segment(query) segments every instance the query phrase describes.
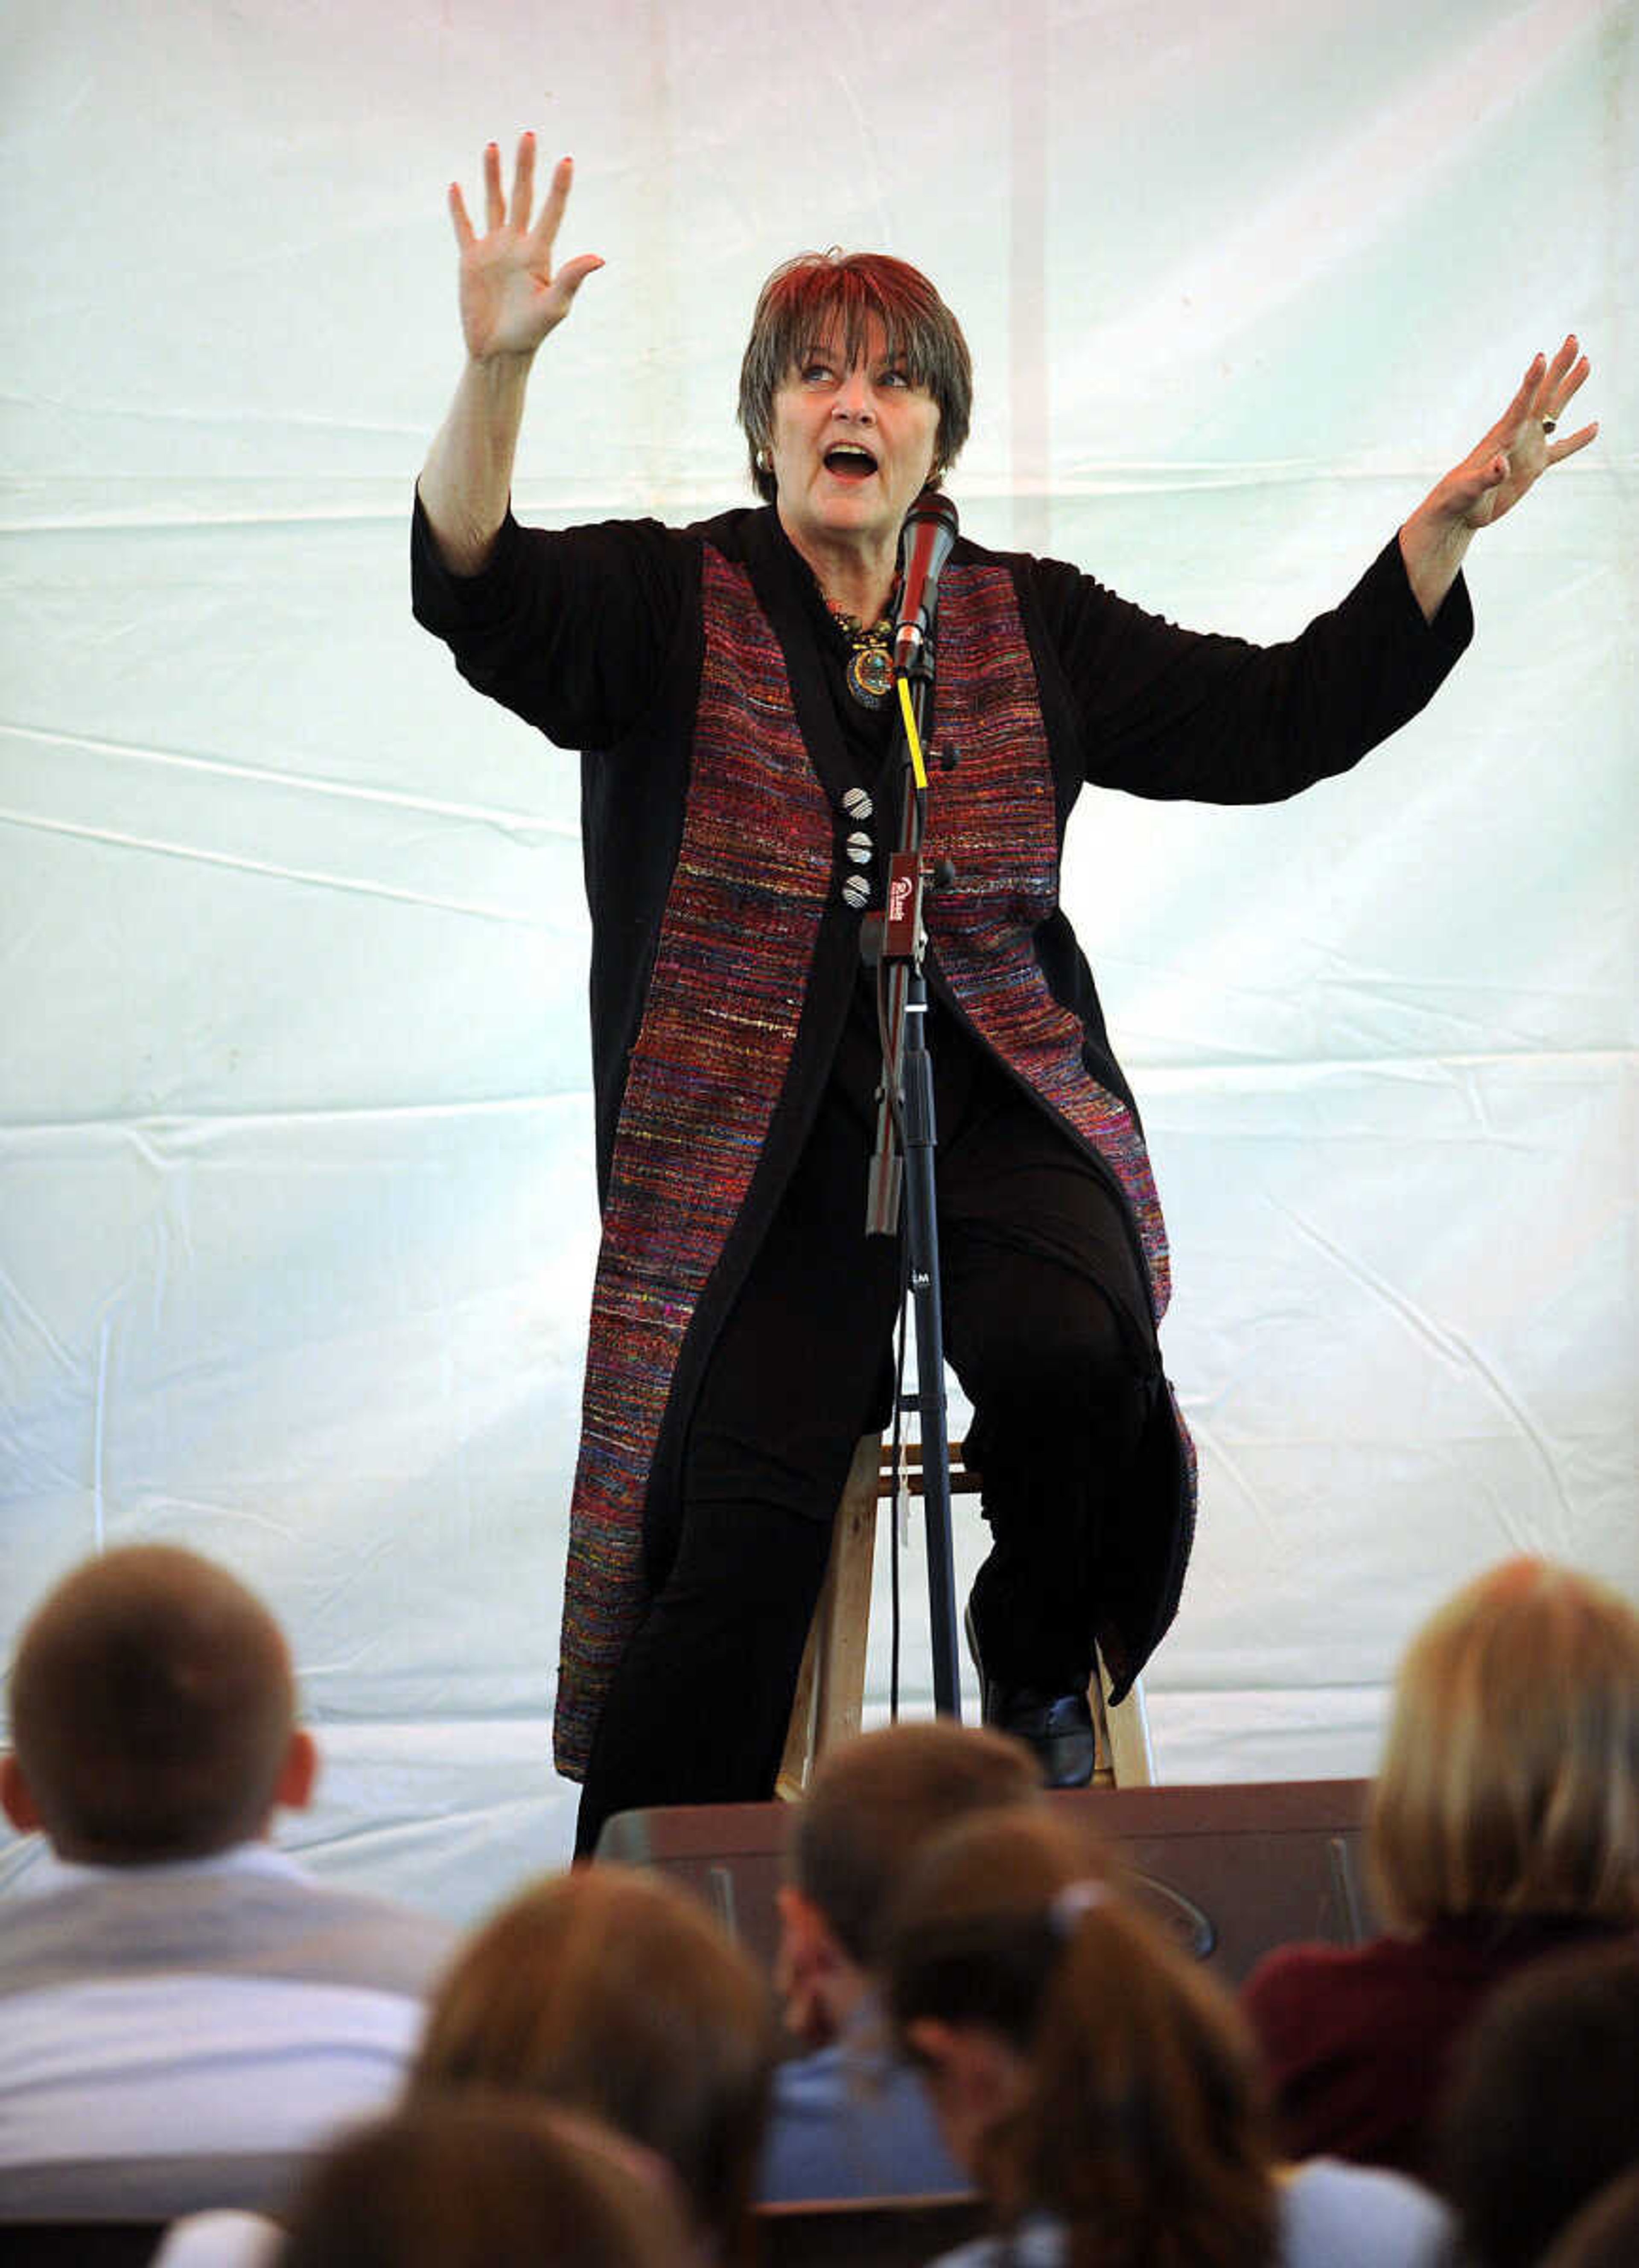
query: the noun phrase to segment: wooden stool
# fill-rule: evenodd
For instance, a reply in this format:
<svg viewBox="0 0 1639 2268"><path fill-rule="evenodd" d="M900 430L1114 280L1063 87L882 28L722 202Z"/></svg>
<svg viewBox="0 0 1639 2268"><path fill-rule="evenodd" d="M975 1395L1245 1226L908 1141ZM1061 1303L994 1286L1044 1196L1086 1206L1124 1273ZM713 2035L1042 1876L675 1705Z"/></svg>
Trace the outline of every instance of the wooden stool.
<svg viewBox="0 0 1639 2268"><path fill-rule="evenodd" d="M892 1448L874 1435L859 1440L839 1502L827 1569L802 1660L776 1793L785 1801L800 1799L819 1759L837 1742L860 1731L878 1504L893 1498ZM1153 1785L1155 1771L1141 1680L1136 1680L1119 1705L1107 1705L1102 1662L1097 1663L1088 1691L1099 1749L1094 1785L1128 1786ZM951 1496L978 1494L978 1484L961 1462L962 1444L951 1444ZM904 1443L907 1481L912 1495L923 1494L920 1444Z"/></svg>

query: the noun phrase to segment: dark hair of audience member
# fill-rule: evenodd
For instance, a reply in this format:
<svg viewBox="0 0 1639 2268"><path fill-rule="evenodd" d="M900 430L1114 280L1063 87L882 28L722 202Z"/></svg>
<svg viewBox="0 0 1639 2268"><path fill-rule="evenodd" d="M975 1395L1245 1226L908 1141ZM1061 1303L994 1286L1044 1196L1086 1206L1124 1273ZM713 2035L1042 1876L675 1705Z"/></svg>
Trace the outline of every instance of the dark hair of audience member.
<svg viewBox="0 0 1639 2268"><path fill-rule="evenodd" d="M897 1906L888 1946L889 2000L897 2029L912 2058L917 2019L992 2031L1028 2062L1021 2094L983 2142L978 2174L1005 2228L1043 2209L1065 2224L1067 2268L1258 2268L1273 2258L1278 2210L1253 2043L1233 2002L1106 1878L1104 1859L1065 1820L1015 1812L963 1822L931 1845Z"/></svg>
<svg viewBox="0 0 1639 2268"><path fill-rule="evenodd" d="M1458 2214L1466 2261L1474 2268L1532 2268L1584 2204L1639 2160L1639 1942L1544 1959L1498 1988L1480 2014L1460 2051L1441 2123L1438 2181Z"/></svg>
<svg viewBox="0 0 1639 2268"><path fill-rule="evenodd" d="M278 1628L262 1602L224 1569L183 1549L145 1544L115 1550L72 1572L47 1599L25 1629L11 1676L11 1700L14 1755L43 1828L62 1857L114 1866L206 1856L260 1834L266 1826L293 1732L294 1692L288 1653Z"/></svg>
<svg viewBox="0 0 1639 2268"><path fill-rule="evenodd" d="M1038 1767L1023 1744L1000 1734L936 1720L895 1725L842 1745L821 1764L792 1824L788 1864L792 1882L823 1914L846 1955L863 1968L875 1961L886 1909L906 1866L931 1835L966 1812L1042 1800Z"/></svg>
<svg viewBox="0 0 1639 2268"><path fill-rule="evenodd" d="M644 2178L613 2136L603 2137L590 2121L562 2117L543 2103L476 2094L417 2102L348 2136L316 2162L292 2202L279 2268L508 2268L508 2264L563 2264L563 2268L674 2268L690 2256L681 2217L658 2185Z"/></svg>
<svg viewBox="0 0 1639 2268"><path fill-rule="evenodd" d="M749 2242L749 2209L765 2119L776 2036L767 1980L690 1895L661 1877L601 1863L535 1885L513 1899L476 1933L437 1989L410 2082L410 2100L471 2084L535 2095L592 2115L652 2150L674 2169L705 2237L721 2258L735 2257Z"/></svg>
<svg viewBox="0 0 1639 2268"><path fill-rule="evenodd" d="M1639 1921L1639 1615L1621 1595L1583 1574L1533 1558L1515 1558L1487 1572L1441 1607L1414 1638L1398 1674L1390 1731L1372 1797L1368 1835L1369 1866L1378 1905L1392 1926L1416 1931L1451 1916L1575 1913L1621 1922Z"/></svg>
<svg viewBox="0 0 1639 2268"><path fill-rule="evenodd" d="M1639 2259L1639 2163L1595 2194L1560 2234L1541 2260L1540 2268L1632 2268Z"/></svg>

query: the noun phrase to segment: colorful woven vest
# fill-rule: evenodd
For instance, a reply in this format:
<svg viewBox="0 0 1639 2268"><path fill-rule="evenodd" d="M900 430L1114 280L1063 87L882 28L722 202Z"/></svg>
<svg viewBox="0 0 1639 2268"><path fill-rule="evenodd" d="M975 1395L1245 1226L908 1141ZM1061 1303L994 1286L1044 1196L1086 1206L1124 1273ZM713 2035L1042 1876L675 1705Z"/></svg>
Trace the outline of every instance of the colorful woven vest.
<svg viewBox="0 0 1639 2268"><path fill-rule="evenodd" d="M820 925L837 887L837 820L801 739L779 641L757 604L748 574L707 546L702 554L705 652L683 836L616 1132L594 1300L567 1568L555 1739L558 1770L581 1778L610 1677L644 1610L643 1536L645 1498L684 1336L744 1200L784 1085ZM929 900L929 931L939 968L975 1031L1113 1171L1130 1204L1148 1259L1156 1318L1167 1304L1167 1258L1160 1213L1143 1143L1129 1110L1085 1071L1080 1024L1052 998L1033 953L1033 931L1058 905L1059 858L1053 787L1034 672L1012 582L1005 569L977 563L946 571L939 635L938 733L960 748L956 771L937 774L929 801L928 851L953 858L958 880Z"/></svg>

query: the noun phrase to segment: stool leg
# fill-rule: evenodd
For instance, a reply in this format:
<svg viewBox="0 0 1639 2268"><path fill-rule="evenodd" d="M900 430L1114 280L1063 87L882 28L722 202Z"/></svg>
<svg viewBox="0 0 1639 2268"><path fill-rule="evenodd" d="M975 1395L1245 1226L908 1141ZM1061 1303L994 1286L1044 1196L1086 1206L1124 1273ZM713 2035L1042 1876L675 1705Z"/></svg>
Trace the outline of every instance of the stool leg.
<svg viewBox="0 0 1639 2268"><path fill-rule="evenodd" d="M807 1786L816 1764L828 1749L860 1728L875 1553L880 1440L870 1434L858 1442L836 1514L827 1569L801 1663L776 1792L781 1800L795 1800Z"/></svg>
<svg viewBox="0 0 1639 2268"><path fill-rule="evenodd" d="M1106 1703L1104 1668L1100 1659L1096 1665L1089 1692L1097 1736L1099 1762L1095 1776L1096 1783L1125 1786L1153 1785L1155 1780L1155 1760L1141 1678L1136 1679L1121 1702L1112 1707Z"/></svg>
<svg viewBox="0 0 1639 2268"><path fill-rule="evenodd" d="M880 1439L866 1435L857 1445L836 1514L826 1572L803 1655L775 1793L781 1800L800 1800L819 1760L832 1745L860 1730L875 1554L881 1456ZM1106 1704L1104 1667L1098 1661L1088 1690L1098 1744L1096 1783L1125 1786L1155 1784L1155 1760L1141 1678L1114 1708Z"/></svg>
<svg viewBox="0 0 1639 2268"><path fill-rule="evenodd" d="M1096 1786L1111 1786L1117 1784L1102 1663L1096 1656L1095 1666L1088 1686L1088 1697L1095 1733L1096 1758L1092 1782Z"/></svg>

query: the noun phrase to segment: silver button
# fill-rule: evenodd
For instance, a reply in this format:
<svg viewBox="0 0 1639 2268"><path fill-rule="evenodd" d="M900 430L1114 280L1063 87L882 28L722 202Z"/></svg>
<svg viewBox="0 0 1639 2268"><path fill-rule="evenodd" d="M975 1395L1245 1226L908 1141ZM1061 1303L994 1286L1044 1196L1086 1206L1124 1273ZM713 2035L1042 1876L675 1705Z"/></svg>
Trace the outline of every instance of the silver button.
<svg viewBox="0 0 1639 2268"><path fill-rule="evenodd" d="M842 894L847 904L854 909L863 909L867 904L870 895L870 884L863 875L851 873L842 884Z"/></svg>
<svg viewBox="0 0 1639 2268"><path fill-rule="evenodd" d="M849 818L857 821L864 821L870 819L874 811L873 799L863 788L854 787L845 792L842 799L843 809Z"/></svg>
<svg viewBox="0 0 1639 2268"><path fill-rule="evenodd" d="M863 832L855 832L847 837L844 847L849 861L857 865L867 865L871 861L874 846L870 836Z"/></svg>

